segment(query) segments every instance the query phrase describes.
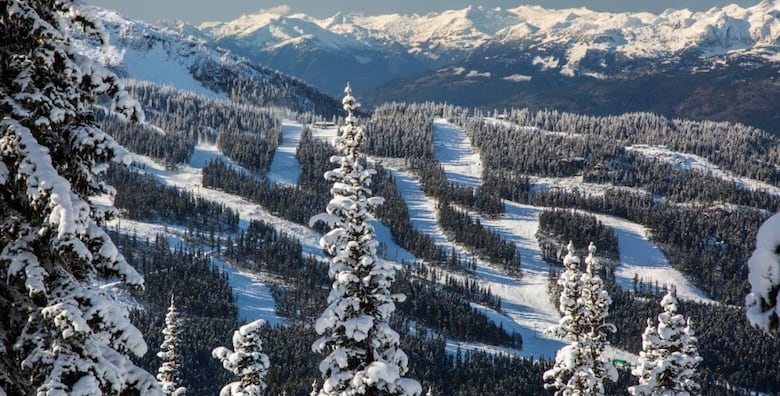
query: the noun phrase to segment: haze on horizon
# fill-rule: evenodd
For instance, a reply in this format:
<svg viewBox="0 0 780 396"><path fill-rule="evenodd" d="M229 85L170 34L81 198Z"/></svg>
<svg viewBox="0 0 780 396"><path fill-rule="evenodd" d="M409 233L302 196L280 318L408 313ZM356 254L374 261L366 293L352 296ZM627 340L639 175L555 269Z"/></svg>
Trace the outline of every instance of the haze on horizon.
<svg viewBox="0 0 780 396"><path fill-rule="evenodd" d="M583 7L596 11L623 12L635 12L642 11L659 13L668 8L677 9L687 8L696 11L701 11L734 3L743 7L757 5L759 0L627 0L623 1L605 0L537 0L533 2L498 0L451 0L443 1L397 0L390 2L343 0L316 1L308 0L259 0L255 1L237 0L210 1L206 0L86 0L86 2L116 11L130 18L153 22L160 20L182 20L195 24L210 21L227 21L235 19L244 14L251 14L266 9L284 10L294 13L303 13L318 17L327 17L339 12L360 12L373 15L394 13L405 14L438 12L450 9L462 9L472 4L489 7L514 8L524 4L533 4L548 8L574 8Z"/></svg>

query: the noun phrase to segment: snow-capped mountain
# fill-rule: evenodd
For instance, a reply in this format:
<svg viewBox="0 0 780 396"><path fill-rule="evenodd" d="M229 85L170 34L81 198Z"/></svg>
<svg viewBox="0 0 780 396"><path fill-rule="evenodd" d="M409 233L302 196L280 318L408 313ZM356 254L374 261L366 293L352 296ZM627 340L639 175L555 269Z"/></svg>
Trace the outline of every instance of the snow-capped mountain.
<svg viewBox="0 0 780 396"><path fill-rule="evenodd" d="M96 7L87 7L88 12L93 12L108 30L110 41L105 47L86 40L78 40L74 43L81 53L101 61L123 77L166 85L212 97L227 97L236 89L250 89L255 92L262 91L264 85L273 84L276 91L266 97L255 97L250 99L261 103L289 107L299 111L317 111L329 113L338 108L335 101L301 81L236 55L227 49L216 47L204 40L207 36L195 27L182 22L167 23L165 27L158 27L125 18L116 12Z"/></svg>
<svg viewBox="0 0 780 396"><path fill-rule="evenodd" d="M325 91L335 95L341 91L345 81L351 81L359 86L371 86L390 81L399 75L405 75L423 71L427 68L406 50L405 46L391 40L384 40L368 29L358 25L346 23L340 14L323 21L300 14L286 16L267 12L253 15L246 15L227 23L207 23L200 25L201 31L211 37L214 44L231 50L253 61L309 81Z"/></svg>
<svg viewBox="0 0 780 396"><path fill-rule="evenodd" d="M770 62L778 59L776 48L780 41L780 0L765 0L754 6L745 8L735 5L698 12L687 10L668 10L658 15L647 13L617 13L595 12L584 8L551 10L536 6L521 6L507 10L472 6L462 9L422 15L387 15L337 14L329 18L320 19L302 14L283 15L267 12L243 16L233 21L204 23L197 28L219 45L230 48L251 59L300 77L330 91L335 92L326 79L342 77L339 72L345 68L371 86L411 75L425 69L432 70L462 62L471 55L500 51L507 56L520 54L530 68L541 71L551 70L568 77L582 75L609 77L619 73L626 63L685 57L710 57L739 52L758 54Z"/></svg>

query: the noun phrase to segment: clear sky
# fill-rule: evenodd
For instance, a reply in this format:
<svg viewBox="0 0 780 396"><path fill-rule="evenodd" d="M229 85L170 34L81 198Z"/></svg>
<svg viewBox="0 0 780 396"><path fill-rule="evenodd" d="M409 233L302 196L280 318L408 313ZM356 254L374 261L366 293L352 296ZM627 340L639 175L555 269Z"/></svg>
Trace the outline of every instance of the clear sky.
<svg viewBox="0 0 780 396"><path fill-rule="evenodd" d="M362 12L368 14L400 13L405 14L429 12L463 8L471 4L492 7L513 8L523 4L534 4L549 8L586 7L593 10L617 12L628 11L646 11L658 13L668 8L702 10L734 3L744 6L756 5L760 0L570 0L535 0L531 1L481 0L308 0L83 0L89 3L115 10L130 18L153 22L162 19L181 19L195 24L207 21L226 21L234 19L244 14L249 14L286 4L293 13L299 12L319 17L328 17L339 11L346 12Z"/></svg>

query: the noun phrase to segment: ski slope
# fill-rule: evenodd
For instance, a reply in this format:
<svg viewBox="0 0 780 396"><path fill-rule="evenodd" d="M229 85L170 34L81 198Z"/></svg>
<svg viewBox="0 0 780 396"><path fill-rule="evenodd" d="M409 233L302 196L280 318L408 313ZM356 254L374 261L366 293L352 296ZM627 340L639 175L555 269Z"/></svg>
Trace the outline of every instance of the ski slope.
<svg viewBox="0 0 780 396"><path fill-rule="evenodd" d="M631 290L634 273L647 281L677 286L677 291L680 298L710 303L715 303L707 295L694 286L677 270L671 267L666 257L655 244L649 241L646 226L608 215L592 214L614 231L618 239L620 254L620 263L615 272L617 282L621 287ZM526 256L539 257L535 234L538 228L538 214L541 208L504 201L506 213L495 219L479 217L483 225L500 233L502 237L515 243L521 251L524 270L530 265L536 270L537 262L526 260ZM476 169L477 164L472 168L461 165L472 159L474 151L464 133L446 132L447 139L463 139L459 142L448 142L444 144L459 147L469 146L472 154L463 149L457 150L457 153L464 153L463 157L442 156L450 159L462 169ZM436 133L441 130L434 128L434 151L453 152L442 145L443 139L436 139ZM444 164L445 173L450 181L461 179L461 175L447 172L448 166ZM578 187L572 178L564 178L564 184L573 189ZM548 185L556 185L555 181L547 178ZM547 264L543 262L541 268L546 273ZM479 177L475 173L470 177ZM537 251L531 253L529 249Z"/></svg>
<svg viewBox="0 0 780 396"><path fill-rule="evenodd" d="M480 157L472 148L470 140L462 129L448 122L446 119L440 118L434 120L433 125L433 136L434 156L442 165L447 176L450 181L464 186L474 188L479 187L482 183L482 165Z"/></svg>
<svg viewBox="0 0 780 396"><path fill-rule="evenodd" d="M297 185L301 170L296 154L300 141L302 129L302 125L290 120L283 120L282 125L282 141L275 151L270 167L268 177L270 182L289 186L293 186Z"/></svg>

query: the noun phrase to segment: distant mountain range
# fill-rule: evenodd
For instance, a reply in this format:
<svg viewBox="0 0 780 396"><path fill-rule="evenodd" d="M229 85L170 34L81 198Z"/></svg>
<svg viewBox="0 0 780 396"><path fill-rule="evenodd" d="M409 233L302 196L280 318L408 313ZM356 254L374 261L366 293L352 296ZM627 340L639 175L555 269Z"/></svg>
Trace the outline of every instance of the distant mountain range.
<svg viewBox="0 0 780 396"><path fill-rule="evenodd" d="M424 15L383 15L337 14L325 20L302 14L280 15L272 13L249 14L228 22L210 22L195 26L179 21L160 22L161 28L130 21L106 10L102 15L118 37L114 52L102 55L118 64L119 54L128 73L150 80L185 79L179 82L219 91L224 73L212 73L216 66L244 75L280 75L271 69L299 78L331 95L339 95L345 81L351 81L368 105L391 101L438 101L490 109L508 107L549 108L602 115L636 111L649 111L673 117L737 121L780 132L780 113L773 108L780 98L780 0L766 0L748 9L733 5L701 12L670 9L659 15L647 13L603 13L580 9L549 10L533 5L504 10L474 7Z"/></svg>

